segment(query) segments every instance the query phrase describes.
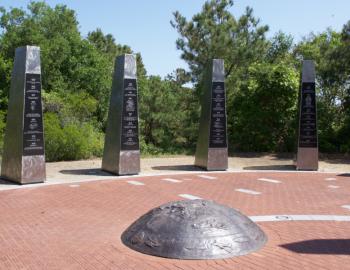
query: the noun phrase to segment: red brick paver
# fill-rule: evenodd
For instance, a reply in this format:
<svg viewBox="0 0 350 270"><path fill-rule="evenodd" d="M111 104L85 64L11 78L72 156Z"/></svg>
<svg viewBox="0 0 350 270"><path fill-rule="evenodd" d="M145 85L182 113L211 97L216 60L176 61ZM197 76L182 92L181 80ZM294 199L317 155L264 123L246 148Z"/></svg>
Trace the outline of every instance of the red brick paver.
<svg viewBox="0 0 350 270"><path fill-rule="evenodd" d="M122 244L120 238L123 231L137 218L149 210L166 202L181 199L177 194L189 194L212 200L235 208L247 215L275 215L279 214L296 215L350 215L350 210L340 207L344 205L350 205L350 177L316 173L283 173L262 172L258 173L222 173L206 174L218 178L213 180L200 178L197 174L139 177L129 179L99 181L82 183L77 187L67 184L19 189L0 192L0 269L164 269L343 269L350 269L350 222L318 221L263 222L259 224L268 236L269 241L263 249L250 255L221 260L176 260L147 256L131 250ZM261 192L260 196L236 192L237 188L249 189ZM261 177L281 180L279 184L257 181ZM144 182L145 186L137 186L127 183L128 180ZM180 183L162 181L163 178L172 178L184 181ZM328 177L337 177L335 182L324 181ZM329 188L328 185L338 185L338 189Z"/></svg>

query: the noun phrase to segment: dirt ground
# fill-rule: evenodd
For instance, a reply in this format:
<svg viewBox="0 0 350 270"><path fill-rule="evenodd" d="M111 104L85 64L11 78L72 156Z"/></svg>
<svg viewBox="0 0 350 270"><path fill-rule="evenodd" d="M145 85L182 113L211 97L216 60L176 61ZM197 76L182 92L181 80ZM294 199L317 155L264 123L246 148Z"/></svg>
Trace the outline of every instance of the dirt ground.
<svg viewBox="0 0 350 270"><path fill-rule="evenodd" d="M258 171L262 170L281 171L296 171L293 162L293 156L289 154L282 154L278 155L272 154L244 154L229 158L229 171ZM102 178L111 177L109 173L101 171L101 159L93 159L89 160L47 163L47 178L53 180L72 178L77 179ZM202 169L194 166L194 156L165 156L161 157L141 158L141 171L140 175L158 175L163 174L186 173L194 171L202 171ZM330 172L345 173L350 172L350 159L332 157L330 158L322 158L319 163L319 172Z"/></svg>
<svg viewBox="0 0 350 270"><path fill-rule="evenodd" d="M102 159L91 159L87 160L54 162L48 162L46 165L47 180L45 184L69 183L107 179L124 178L122 177L113 175L100 170ZM292 154L266 154L247 153L234 156L229 158L229 171L296 171L292 161L294 157ZM159 157L153 157L141 158L141 171L139 175L153 175L176 174L181 174L204 170L194 166L194 156L161 156ZM324 156L320 158L319 167L319 172L340 173L350 173L350 158L346 158L337 156ZM0 180L0 189L11 189L16 187Z"/></svg>

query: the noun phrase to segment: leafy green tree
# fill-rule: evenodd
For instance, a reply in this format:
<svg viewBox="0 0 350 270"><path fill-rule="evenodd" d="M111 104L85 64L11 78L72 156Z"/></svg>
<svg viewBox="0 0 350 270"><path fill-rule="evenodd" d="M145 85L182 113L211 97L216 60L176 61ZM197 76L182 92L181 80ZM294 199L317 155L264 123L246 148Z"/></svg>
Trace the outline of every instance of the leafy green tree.
<svg viewBox="0 0 350 270"><path fill-rule="evenodd" d="M200 103L203 86L203 72L213 58L225 59L229 143L231 151L293 151L296 141L298 82L302 59L316 60L319 133L321 151L333 151L350 152L350 22L346 23L340 34L330 29L320 34L311 34L295 45L291 36L278 31L271 39L266 38L268 27L261 24L253 14L253 9L247 7L243 15L237 18L230 12L234 7L232 0L209 0L204 3L202 10L189 20L176 11L171 24L179 34L176 47L183 52L181 57L188 63L190 70L178 69L164 79L157 76L148 76L140 53L136 54L139 95L139 108L141 145L143 153L193 153L197 138ZM26 45L36 45L41 47L43 98L47 156L48 161L79 159L101 154L108 109L115 57L124 53L134 53L129 46L118 44L112 34L104 34L100 28L90 32L86 39L81 36L75 12L64 5L51 7L44 2L31 2L26 9L12 8L8 10L0 7L0 151L6 113L15 48ZM191 82L194 88L185 87Z"/></svg>
<svg viewBox="0 0 350 270"><path fill-rule="evenodd" d="M210 0L204 4L201 12L193 16L192 20L189 21L177 11L174 14L174 20L170 23L178 32L180 37L176 42L177 48L182 51L181 57L188 63L191 70L194 81L199 82L204 69L213 58L221 58L225 59L226 75L227 77L243 64L247 66L252 62L259 60L266 50L266 41L265 34L268 30L268 26L259 26L259 20L253 16L253 10L247 7L244 15L237 19L232 14L229 10L233 5L233 0Z"/></svg>
<svg viewBox="0 0 350 270"><path fill-rule="evenodd" d="M111 34L104 35L101 29L97 28L95 31L89 32L87 39L90 43L94 45L97 50L105 55L110 62L111 73L114 71L114 61L117 56L124 54L132 54L133 52L129 46L117 44L114 38ZM137 76L146 76L146 70L144 66L142 58L140 53L136 53L137 69Z"/></svg>
<svg viewBox="0 0 350 270"><path fill-rule="evenodd" d="M214 58L221 58L225 60L228 122L229 143L231 150L254 151L266 151L291 150L294 144L295 136L295 126L297 91L297 73L293 64L294 60L291 54L293 39L282 33L278 33L272 40L268 40L265 35L268 30L268 26L260 26L259 20L253 16L253 10L247 6L245 13L237 19L232 14L229 9L233 7L233 1L225 0L211 0L204 3L201 13L195 14L190 22L178 12L174 12L174 20L171 25L178 31L180 37L177 41L177 46L182 52L182 57L189 65L197 90L198 96L201 95L202 75L208 63Z"/></svg>
<svg viewBox="0 0 350 270"><path fill-rule="evenodd" d="M0 111L0 158L2 153L3 147L3 138L5 126L5 121L4 112Z"/></svg>
<svg viewBox="0 0 350 270"><path fill-rule="evenodd" d="M197 132L192 129L193 125L193 117L191 108L194 102L194 92L190 89L184 88L174 80L163 80L157 76L150 76L148 80L139 83L143 84L140 88L140 122L142 138L145 147L148 151L153 153L170 152L185 152L189 150L193 150L193 135Z"/></svg>
<svg viewBox="0 0 350 270"><path fill-rule="evenodd" d="M117 44L116 43L114 37L110 34L104 35L104 34L100 28L95 29L97 30L88 33L88 37L87 38L89 42L95 46L98 50L99 51L109 56L110 59L114 59L114 57L123 53L130 53L132 52L130 47L125 45L124 46Z"/></svg>
<svg viewBox="0 0 350 270"><path fill-rule="evenodd" d="M266 60L270 62L286 61L289 63L295 61L295 60L292 54L293 48L293 37L282 32L277 32L272 38L269 42L270 42L267 52Z"/></svg>
<svg viewBox="0 0 350 270"><path fill-rule="evenodd" d="M338 132L338 142L340 151L350 153L350 20L344 26L341 33L341 44L334 51L332 57L337 60L332 62L335 75L336 75L337 80L342 87L344 95L340 98L341 102L339 105L344 116L341 120L341 123Z"/></svg>
<svg viewBox="0 0 350 270"><path fill-rule="evenodd" d="M1 50L0 55L8 61L5 68L2 69L8 74L9 70L8 66L12 66L15 48L27 45L38 45L41 49L42 79L43 88L45 92L61 92L61 93L85 91L99 101L96 116L101 120L105 118L107 101L105 99L110 90L111 80L108 72L104 72L108 67L108 61L88 41L81 38L78 28L75 12L64 6L58 5L53 9L43 2L33 2L28 5L28 12L20 9L13 9L8 12L2 8L1 27L4 31L0 41L0 46ZM4 95L8 96L9 80L4 87Z"/></svg>
<svg viewBox="0 0 350 270"><path fill-rule="evenodd" d="M231 147L236 150L245 151L271 151L293 151L295 143L295 134L296 124L295 117L297 114L297 106L298 84L299 76L294 67L285 63L272 64L268 63L252 64L249 69L249 78L242 87L242 89L237 95L228 110L232 112L232 117L229 118L229 125L234 128L230 134Z"/></svg>
<svg viewBox="0 0 350 270"><path fill-rule="evenodd" d="M106 119L112 76L112 68L114 59L110 61L110 56L100 48L96 48L89 40L82 38L78 30L78 23L74 11L63 5L58 5L53 8L43 2L31 2L26 10L14 8L7 11L1 7L0 26L2 30L0 38L0 75L3 79L0 84L0 96L1 110L6 111L14 53L17 47L28 45L39 45L41 49L42 83L44 107L45 114L55 113L60 125L60 129L66 130L65 135L73 134L75 129L77 137L72 136L68 141L72 143L85 143L89 136L80 132L83 130L87 131L93 129L90 133L100 140L100 131L103 127ZM50 141L55 141L55 138L62 138L55 143L61 142L60 148L65 147L64 136L58 137L48 130L46 137L46 143L50 146ZM44 119L50 122L43 124L50 130L50 126L56 123L51 116ZM88 153L83 151L74 158L87 157ZM49 150L47 154L49 160L56 160L50 153L52 148L48 147ZM91 152L99 152L85 147ZM115 42L109 35L108 40ZM56 159L63 159L58 154ZM122 47L115 44L116 48Z"/></svg>
<svg viewBox="0 0 350 270"><path fill-rule="evenodd" d="M318 112L318 126L320 149L325 152L334 152L339 151L341 142L338 141L337 134L344 120L345 114L343 107L344 101L346 94L346 85L340 71L344 67L339 67L338 63L342 61L343 54L339 53L339 49L342 45L341 34L329 29L326 31L317 35L312 34L297 45L294 52L296 58L300 60L305 59L311 59L315 61L316 65L317 100Z"/></svg>

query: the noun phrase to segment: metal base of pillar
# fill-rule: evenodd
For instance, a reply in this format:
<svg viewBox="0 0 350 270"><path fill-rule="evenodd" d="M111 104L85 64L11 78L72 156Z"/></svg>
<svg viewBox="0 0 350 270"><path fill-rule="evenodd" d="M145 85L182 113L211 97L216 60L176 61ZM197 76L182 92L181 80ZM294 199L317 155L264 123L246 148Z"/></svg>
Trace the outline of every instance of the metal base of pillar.
<svg viewBox="0 0 350 270"><path fill-rule="evenodd" d="M296 164L296 169L298 170L317 171L318 169L318 149L316 148L303 148L299 147L298 150Z"/></svg>
<svg viewBox="0 0 350 270"><path fill-rule="evenodd" d="M206 157L200 157L196 154L195 161L195 166L197 166L209 171L223 171L228 169L228 152L227 148L208 148L208 153Z"/></svg>
<svg viewBox="0 0 350 270"><path fill-rule="evenodd" d="M140 151L136 150L137 151L121 151L120 153L119 160L115 163L117 164L112 164L111 160L110 159L107 163L106 161L102 163L102 170L103 170L116 175L134 175L139 174L140 170Z"/></svg>

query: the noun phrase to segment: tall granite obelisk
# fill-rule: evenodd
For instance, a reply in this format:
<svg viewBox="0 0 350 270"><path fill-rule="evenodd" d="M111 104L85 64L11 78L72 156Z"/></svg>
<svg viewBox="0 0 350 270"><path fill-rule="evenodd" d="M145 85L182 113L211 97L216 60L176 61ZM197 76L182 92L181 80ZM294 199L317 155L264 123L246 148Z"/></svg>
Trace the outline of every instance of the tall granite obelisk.
<svg viewBox="0 0 350 270"><path fill-rule="evenodd" d="M108 118L103 157L102 162L102 169L109 172L120 175L125 175L138 174L140 170L139 130L138 123L138 103L136 67L136 60L134 55L129 54L125 54L116 58L114 75L113 79L112 90L110 101Z"/></svg>
<svg viewBox="0 0 350 270"><path fill-rule="evenodd" d="M4 147L1 171L1 177L22 184L45 182L46 176L44 142L41 94L41 78L40 55L40 48L33 46L24 46L16 49L15 54L14 66L12 74L6 128L4 140Z"/></svg>
<svg viewBox="0 0 350 270"><path fill-rule="evenodd" d="M226 107L225 86L224 81L225 77L224 70L224 60L220 59L213 59L204 77L202 104L201 115L199 129L199 133L196 150L195 161L195 165L210 170L226 170L228 167L227 130L226 125Z"/></svg>
<svg viewBox="0 0 350 270"><path fill-rule="evenodd" d="M298 146L296 165L297 170L318 170L318 147L317 124L317 109L315 87L315 66L312 60L303 60L301 87L299 97L299 103L300 107L299 116L299 123Z"/></svg>

